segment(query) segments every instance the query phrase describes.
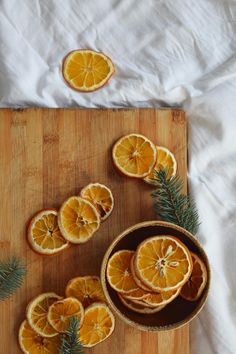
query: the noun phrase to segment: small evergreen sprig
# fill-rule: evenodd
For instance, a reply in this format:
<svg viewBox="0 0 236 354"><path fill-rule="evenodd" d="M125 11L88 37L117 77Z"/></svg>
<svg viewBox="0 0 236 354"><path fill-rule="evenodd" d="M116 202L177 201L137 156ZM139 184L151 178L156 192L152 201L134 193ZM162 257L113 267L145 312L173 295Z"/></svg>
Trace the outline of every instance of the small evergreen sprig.
<svg viewBox="0 0 236 354"><path fill-rule="evenodd" d="M67 331L66 332L62 337L61 345L60 350L60 354L84 354L83 347L80 343L78 337L79 323L77 318L73 316L70 319Z"/></svg>
<svg viewBox="0 0 236 354"><path fill-rule="evenodd" d="M23 282L25 276L27 272L26 266L22 260L16 257L11 257L4 262L0 262L0 300L4 300L10 296L19 288L20 288Z"/></svg>
<svg viewBox="0 0 236 354"><path fill-rule="evenodd" d="M196 234L199 226L199 218L197 209L194 200L189 196L182 193L183 182L178 176L172 177L168 180L168 170L162 169L159 171L155 170L153 183L156 185L156 190L151 194L154 200L154 207L157 214L165 221L176 224L184 228L193 234Z"/></svg>

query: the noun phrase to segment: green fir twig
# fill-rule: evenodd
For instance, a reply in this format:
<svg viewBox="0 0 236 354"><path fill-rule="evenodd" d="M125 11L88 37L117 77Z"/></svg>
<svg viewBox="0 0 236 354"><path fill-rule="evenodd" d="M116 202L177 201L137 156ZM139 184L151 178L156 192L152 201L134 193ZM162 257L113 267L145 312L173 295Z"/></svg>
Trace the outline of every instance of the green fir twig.
<svg viewBox="0 0 236 354"><path fill-rule="evenodd" d="M0 262L0 300L4 300L13 294L17 289L21 287L22 284L27 271L26 266L21 259L20 259L16 257L12 257L7 260L8 261L2 262Z"/></svg>
<svg viewBox="0 0 236 354"><path fill-rule="evenodd" d="M71 317L69 323L68 328L66 332L62 337L61 345L60 350L60 354L84 354L83 347L79 341L78 335L79 325L78 319L75 317Z"/></svg>
<svg viewBox="0 0 236 354"><path fill-rule="evenodd" d="M168 170L163 169L159 171L155 170L153 184L157 185L156 186L156 190L151 194L154 200L154 207L157 214L165 221L176 224L184 228L193 234L196 234L199 226L199 218L197 209L194 200L189 196L182 193L183 182L178 176L172 177L168 180Z"/></svg>

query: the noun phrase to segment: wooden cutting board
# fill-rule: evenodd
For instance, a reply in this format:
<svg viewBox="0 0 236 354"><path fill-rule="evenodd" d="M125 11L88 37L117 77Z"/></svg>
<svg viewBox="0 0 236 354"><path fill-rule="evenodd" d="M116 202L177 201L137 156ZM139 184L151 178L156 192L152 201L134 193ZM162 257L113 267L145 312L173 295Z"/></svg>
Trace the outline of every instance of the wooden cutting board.
<svg viewBox="0 0 236 354"><path fill-rule="evenodd" d="M0 303L1 353L8 354L20 353L17 343L17 334L20 323L24 319L26 306L30 299L40 293L50 291L63 295L66 284L72 278L79 275L99 274L102 258L110 242L122 231L133 224L146 220L155 219L150 195L151 187L141 181L121 176L113 167L111 159L111 147L120 136L133 132L142 133L158 144L168 147L176 156L180 176L187 182L187 143L186 122L184 112L179 110L131 109L29 109L19 110L1 109L0 114L0 197L2 207L0 215L0 257L2 261L9 255L21 256L28 264L28 274L23 286L17 293L8 300ZM72 247L60 255L46 258L35 254L29 247L26 241L26 223L37 210L48 207L59 207L64 200L72 195L78 194L81 188L91 182L100 182L109 186L112 190L115 200L115 207L111 216L100 228L91 241L84 245ZM117 318L115 332L109 339L95 348L86 351L86 353L102 354L189 354L189 326L174 331L158 333L147 333L138 331L124 324Z"/></svg>

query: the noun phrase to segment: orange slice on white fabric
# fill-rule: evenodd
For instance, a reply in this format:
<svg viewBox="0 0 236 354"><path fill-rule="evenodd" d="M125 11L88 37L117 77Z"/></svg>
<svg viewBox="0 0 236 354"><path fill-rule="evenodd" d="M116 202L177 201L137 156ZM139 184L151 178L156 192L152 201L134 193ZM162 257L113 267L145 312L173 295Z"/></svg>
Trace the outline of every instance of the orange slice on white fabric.
<svg viewBox="0 0 236 354"><path fill-rule="evenodd" d="M58 224L58 214L57 210L50 208L52 209L45 209L40 211L34 215L29 224L28 229L28 240L30 245L33 250L40 254L47 255L53 255L58 253L62 251L67 248L69 244L67 240L63 237L60 231Z"/></svg>
<svg viewBox="0 0 236 354"><path fill-rule="evenodd" d="M47 338L40 335L30 326L27 320L24 320L21 325L19 330L18 337L20 347L23 353L28 354L39 354L43 353L58 354L60 349L61 342L61 338L59 336L51 337Z"/></svg>
<svg viewBox="0 0 236 354"><path fill-rule="evenodd" d="M72 196L63 203L59 211L58 220L59 227L62 234L65 239L72 243L78 244L87 242L93 235L98 229L100 225L100 217L94 205L87 200L77 196Z"/></svg>
<svg viewBox="0 0 236 354"><path fill-rule="evenodd" d="M28 305L26 311L26 316L30 326L40 335L44 337L52 337L57 335L58 333L50 324L47 317L49 308L54 302L58 301L61 297L54 293L43 293L32 300Z"/></svg>
<svg viewBox="0 0 236 354"><path fill-rule="evenodd" d="M192 260L191 255L188 249L178 238L167 235L161 235L149 238L145 240L138 246L135 259L135 270L144 284L151 288L154 292L158 292L176 290L183 286L186 283L190 276L192 271Z"/></svg>
<svg viewBox="0 0 236 354"><path fill-rule="evenodd" d="M92 203L96 208L100 216L101 220L102 221L106 220L111 213L113 209L114 205L114 199L112 193L110 189L104 185L99 183L91 183L82 189L80 193L81 197L86 199Z"/></svg>
<svg viewBox="0 0 236 354"><path fill-rule="evenodd" d="M170 178L175 176L176 175L177 167L177 163L175 157L171 151L165 147L160 146L156 146L157 154L157 159L155 164L150 174L144 178L144 181L150 184L154 184L155 176L154 170L159 171L165 169L167 172L167 178L170 179Z"/></svg>
<svg viewBox="0 0 236 354"><path fill-rule="evenodd" d="M84 308L86 308L90 305L95 302L106 302L106 300L102 287L101 282L99 277L95 276L80 276L82 277L77 277L70 280L67 285L66 288L66 296L69 297L71 296L77 298L82 304Z"/></svg>
<svg viewBox="0 0 236 354"><path fill-rule="evenodd" d="M106 84L113 74L115 70L115 67L111 59L106 55L104 53L86 49L79 49L71 52L64 58L63 63L62 73L65 80L70 87L78 91L85 92L91 92L96 90L102 87Z"/></svg>
<svg viewBox="0 0 236 354"><path fill-rule="evenodd" d="M84 319L83 324L79 332L79 337L81 344L85 347L93 347L108 338L112 333L114 329L115 325L115 319L113 315L108 306L103 303L94 303L88 307L85 311Z"/></svg>
<svg viewBox="0 0 236 354"><path fill-rule="evenodd" d="M193 267L191 275L189 279L184 285L181 290L180 296L189 301L195 301L199 299L206 285L207 281L207 271L206 267L204 263L200 258L199 256L192 252L191 253L191 254L193 262Z"/></svg>
<svg viewBox="0 0 236 354"><path fill-rule="evenodd" d="M129 177L143 178L150 174L156 162L157 153L155 145L147 138L145 136L138 134L130 134L125 136L124 136L117 141L114 146L112 152L113 161L115 166L120 172Z"/></svg>

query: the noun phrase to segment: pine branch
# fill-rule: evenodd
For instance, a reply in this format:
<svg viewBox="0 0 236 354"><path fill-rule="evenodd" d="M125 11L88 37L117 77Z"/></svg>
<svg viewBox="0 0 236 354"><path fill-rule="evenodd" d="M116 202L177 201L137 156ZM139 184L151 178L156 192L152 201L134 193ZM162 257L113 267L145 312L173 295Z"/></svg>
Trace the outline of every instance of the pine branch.
<svg viewBox="0 0 236 354"><path fill-rule="evenodd" d="M79 325L78 320L76 317L71 317L69 323L68 328L65 334L62 336L62 340L60 350L60 354L84 354L83 348L79 341L78 334Z"/></svg>
<svg viewBox="0 0 236 354"><path fill-rule="evenodd" d="M27 271L26 266L21 260L15 257L11 257L5 262L0 262L0 300L3 300L7 298L13 294L17 289L21 287L22 284Z"/></svg>
<svg viewBox="0 0 236 354"><path fill-rule="evenodd" d="M157 187L155 191L151 194L154 200L154 207L157 214L165 221L176 224L184 228L193 234L196 234L199 226L199 218L197 209L194 200L189 196L182 193L183 182L178 176L172 177L168 180L168 171L163 169L163 170L153 172L155 177L153 182Z"/></svg>

